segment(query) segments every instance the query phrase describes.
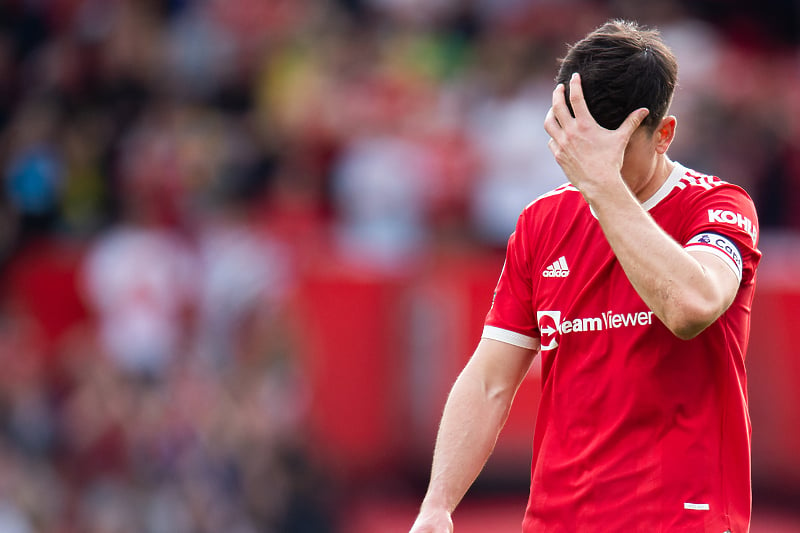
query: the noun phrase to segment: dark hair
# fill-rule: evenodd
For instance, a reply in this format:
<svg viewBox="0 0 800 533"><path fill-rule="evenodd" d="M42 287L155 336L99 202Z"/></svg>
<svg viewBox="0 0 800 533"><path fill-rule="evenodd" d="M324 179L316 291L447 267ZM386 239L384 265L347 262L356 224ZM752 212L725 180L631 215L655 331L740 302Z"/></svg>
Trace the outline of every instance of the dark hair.
<svg viewBox="0 0 800 533"><path fill-rule="evenodd" d="M677 83L677 62L671 50L664 44L658 31L640 26L634 22L619 20L611 20L571 46L563 59L556 79L557 83L564 83L567 89L567 102L569 106L569 81L572 73L578 72L581 77L584 96L591 114L600 125L608 129L616 129L632 111L642 107L648 108L650 112L642 124L653 132L667 112Z"/></svg>

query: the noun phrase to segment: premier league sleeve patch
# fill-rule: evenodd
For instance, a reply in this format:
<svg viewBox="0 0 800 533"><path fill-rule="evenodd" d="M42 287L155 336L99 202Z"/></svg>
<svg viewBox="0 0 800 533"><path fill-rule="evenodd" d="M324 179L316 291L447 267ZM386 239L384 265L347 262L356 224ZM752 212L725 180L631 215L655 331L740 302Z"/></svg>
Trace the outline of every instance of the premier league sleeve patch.
<svg viewBox="0 0 800 533"><path fill-rule="evenodd" d="M697 250L711 253L722 259L731 269L736 275L740 283L742 279L743 266L742 257L736 245L730 239L718 234L709 232L705 232L697 235L692 238L685 244L684 248L693 251Z"/></svg>

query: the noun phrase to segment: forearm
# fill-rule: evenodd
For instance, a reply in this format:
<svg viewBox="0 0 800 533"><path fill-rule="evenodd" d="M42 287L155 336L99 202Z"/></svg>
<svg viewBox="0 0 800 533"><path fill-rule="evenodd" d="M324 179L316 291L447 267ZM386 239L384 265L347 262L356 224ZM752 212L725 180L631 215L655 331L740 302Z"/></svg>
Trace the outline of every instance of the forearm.
<svg viewBox="0 0 800 533"><path fill-rule="evenodd" d="M446 515L446 522L482 469L494 446L507 417L515 395L539 349L538 342L531 350L502 342L484 338L457 379L447 400L437 437L430 482L418 519L419 528L412 531L440 531L440 529L427 529L423 526L430 520L443 520L442 515Z"/></svg>
<svg viewBox="0 0 800 533"><path fill-rule="evenodd" d="M454 384L444 410L436 442L430 484L422 505L448 509L451 514L480 472L493 449L500 431L505 422L511 405L515 390L488 390L485 384L468 365Z"/></svg>
<svg viewBox="0 0 800 533"><path fill-rule="evenodd" d="M734 299L738 288L738 279L719 258L707 253L689 253L669 235L662 230L642 207L638 197L653 193L647 187L662 185L669 175L672 164L665 154L675 133L675 117L662 117L654 131L638 128L649 111L643 108L631 112L616 130L608 130L600 126L593 118L584 99L579 75L575 72L570 81L570 101L575 116L570 114L565 98L565 87L561 84L554 89L552 106L545 119L544 126L551 138L548 144L556 159L570 181L583 195L594 211L609 243L632 285L647 305L676 336L685 339L694 337L719 317ZM627 184L638 187L635 196ZM627 181L622 178L627 165Z"/></svg>
<svg viewBox="0 0 800 533"><path fill-rule="evenodd" d="M668 328L681 338L691 338L700 332L721 314L730 302L720 294L718 284L709 281L709 274L702 264L670 236L660 228L621 180L585 195L593 209L611 247L634 288L648 306Z"/></svg>

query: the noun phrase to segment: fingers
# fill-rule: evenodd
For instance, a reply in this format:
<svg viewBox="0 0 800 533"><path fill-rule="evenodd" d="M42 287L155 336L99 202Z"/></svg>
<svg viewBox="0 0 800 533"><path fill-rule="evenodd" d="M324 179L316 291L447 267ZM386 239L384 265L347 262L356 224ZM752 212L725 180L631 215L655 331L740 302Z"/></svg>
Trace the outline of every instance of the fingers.
<svg viewBox="0 0 800 533"><path fill-rule="evenodd" d="M649 109L645 108L640 108L630 113L617 130L621 135L625 135L627 139L629 139L647 116L649 113Z"/></svg>
<svg viewBox="0 0 800 533"><path fill-rule="evenodd" d="M580 73L574 72L569 80L570 88L570 93L569 98L570 104L574 113L575 120L579 121L587 121L597 124L588 108L582 88ZM617 130L620 134L628 138L632 135L649 113L648 108L640 108L631 113L620 126ZM564 126L571 115L564 116L564 112L568 113L564 96L565 89L560 83L553 92L553 112L560 125Z"/></svg>
<svg viewBox="0 0 800 533"><path fill-rule="evenodd" d="M570 81L570 102L576 119L581 120L590 119L593 121L593 119L586 103L582 89L581 79L579 74L576 72L572 74Z"/></svg>
<svg viewBox="0 0 800 533"><path fill-rule="evenodd" d="M552 101L552 110L558 123L563 127L571 120L588 120L594 122L594 120L585 101L580 76L577 72L572 74L571 78L569 82L570 88L569 102L572 109L571 113L566 101L566 89L563 84L558 84L553 92Z"/></svg>
<svg viewBox="0 0 800 533"><path fill-rule="evenodd" d="M548 112L545 118L544 125L545 130L551 138L555 137L559 135L562 127L556 117L554 112L554 108L551 107Z"/></svg>
<svg viewBox="0 0 800 533"><path fill-rule="evenodd" d="M611 131L607 130L598 124L590 113L583 94L580 75L574 72L570 80L570 93L569 100L575 113L574 117L570 114L565 97L566 90L563 84L559 84L552 93L552 106L548 111L544 121L544 129L550 137L547 145L556 158L560 165L564 153L575 152L568 147L584 139L588 139L593 142L599 141L605 135L609 139L615 139L612 143L616 146L626 146L635 131L649 113L648 108L640 108L629 114L617 130Z"/></svg>
<svg viewBox="0 0 800 533"><path fill-rule="evenodd" d="M552 104L551 111L553 114L555 119L562 128L564 126L573 118L566 104L565 93L565 88L563 84L558 84L554 90L552 96Z"/></svg>
<svg viewBox="0 0 800 533"><path fill-rule="evenodd" d="M550 135L550 137L547 143L548 148L553 155L555 156L557 161L561 150L558 142L554 137L560 138L563 133L563 130L556 120L552 108L548 112L544 124L545 131Z"/></svg>

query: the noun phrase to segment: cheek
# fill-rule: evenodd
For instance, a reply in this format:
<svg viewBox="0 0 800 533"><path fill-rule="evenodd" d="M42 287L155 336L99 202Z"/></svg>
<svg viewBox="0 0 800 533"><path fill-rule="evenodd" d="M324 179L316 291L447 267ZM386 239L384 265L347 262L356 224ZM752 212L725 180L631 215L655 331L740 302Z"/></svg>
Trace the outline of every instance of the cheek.
<svg viewBox="0 0 800 533"><path fill-rule="evenodd" d="M637 173L638 169L642 166L642 157L633 150L626 150L623 161L622 170L623 175L633 174Z"/></svg>
<svg viewBox="0 0 800 533"><path fill-rule="evenodd" d="M622 176L627 180L631 180L644 179L650 176L655 169L656 159L652 153L636 150L628 150L625 154L621 171Z"/></svg>
<svg viewBox="0 0 800 533"><path fill-rule="evenodd" d="M635 135L626 148L623 158L622 172L624 177L628 177L632 178L639 177L647 177L652 171L656 162L655 147L651 145L648 138Z"/></svg>

